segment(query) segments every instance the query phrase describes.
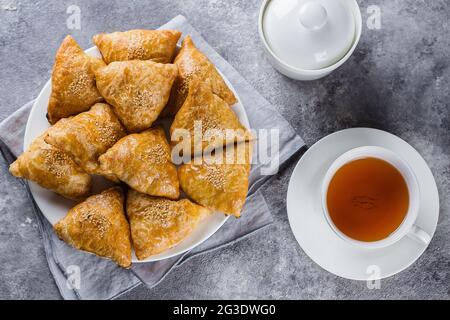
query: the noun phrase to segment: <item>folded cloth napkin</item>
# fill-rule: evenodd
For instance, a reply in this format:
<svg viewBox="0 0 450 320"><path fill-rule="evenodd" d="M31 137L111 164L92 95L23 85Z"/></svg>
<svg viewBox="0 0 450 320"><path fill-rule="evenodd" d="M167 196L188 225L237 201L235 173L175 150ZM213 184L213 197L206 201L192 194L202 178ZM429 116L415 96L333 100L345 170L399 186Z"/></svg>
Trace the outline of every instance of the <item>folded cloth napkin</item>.
<svg viewBox="0 0 450 320"><path fill-rule="evenodd" d="M28 199L18 199L10 209L16 211L30 210L30 203L35 211L38 223L43 236L45 250L50 269L63 298L68 299L110 299L115 298L143 283L150 287L156 286L174 268L192 257L233 243L272 223L272 218L264 198L259 188L270 175L276 173L277 166L283 163L304 146L304 142L284 118L253 88L243 79L241 75L216 52L205 41L183 16L178 16L160 28L180 30L185 35L190 34L198 48L205 53L233 85L246 110L252 130L276 129L279 135L277 152L269 156L264 160L252 165L249 194L240 219L231 218L209 239L190 251L179 256L157 262L135 263L129 271L116 266L113 262L73 249L58 239L49 223L34 202L29 192L27 183L22 183L27 190ZM0 124L0 147L7 164L12 162L22 151L24 130L33 101L31 101L14 113ZM6 190L7 184L0 180L0 189ZM259 149L268 147L258 145ZM2 170L7 170L7 166L3 166Z"/></svg>

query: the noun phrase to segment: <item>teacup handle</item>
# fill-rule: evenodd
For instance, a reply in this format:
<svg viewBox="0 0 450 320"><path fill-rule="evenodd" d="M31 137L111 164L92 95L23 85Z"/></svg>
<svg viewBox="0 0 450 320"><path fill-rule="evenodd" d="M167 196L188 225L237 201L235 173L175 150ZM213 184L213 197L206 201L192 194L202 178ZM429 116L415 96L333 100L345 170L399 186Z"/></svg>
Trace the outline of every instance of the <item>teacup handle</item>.
<svg viewBox="0 0 450 320"><path fill-rule="evenodd" d="M408 233L408 236L413 239L426 245L428 245L429 244L431 240L431 236L426 232L422 229L415 225L414 224Z"/></svg>

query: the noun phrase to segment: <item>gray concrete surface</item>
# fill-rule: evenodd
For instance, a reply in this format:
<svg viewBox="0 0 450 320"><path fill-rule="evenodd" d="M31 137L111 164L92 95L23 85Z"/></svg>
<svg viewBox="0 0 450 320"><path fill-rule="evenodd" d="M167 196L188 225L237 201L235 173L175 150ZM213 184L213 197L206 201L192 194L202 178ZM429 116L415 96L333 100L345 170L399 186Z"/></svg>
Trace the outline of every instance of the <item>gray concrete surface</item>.
<svg viewBox="0 0 450 320"><path fill-rule="evenodd" d="M450 198L450 24L450 2L446 0L421 1L359 0L365 22L368 16L367 9L371 4L381 7L381 30L371 30L364 24L361 42L354 55L341 69L324 79L309 83L293 81L279 74L269 65L258 39L257 16L261 0L115 1L96 1L80 0L46 1L0 0L0 121L37 94L49 77L55 51L65 35L70 32L84 48L91 46L90 37L97 32L156 27L178 14L184 14L215 49L222 55L291 122L309 145L326 135L340 129L359 126L367 126L390 131L412 144L427 160L435 176L440 193L441 209L437 232L425 254L411 267L397 275L382 281L380 290L368 290L365 283L345 280L328 273L313 263L296 243L287 222L285 195L289 178L298 156L264 188L276 222L263 232L217 252L193 259L168 276L157 288L150 290L142 286L125 295L124 299L266 298L313 299L409 298L432 299L450 297ZM0 191L0 298L39 299L60 297L47 265L39 234L30 212L9 212L4 207L25 195L16 191L18 186L14 179L5 175L0 178L10 180L11 189ZM81 7L81 30L67 30L67 7L73 3Z"/></svg>

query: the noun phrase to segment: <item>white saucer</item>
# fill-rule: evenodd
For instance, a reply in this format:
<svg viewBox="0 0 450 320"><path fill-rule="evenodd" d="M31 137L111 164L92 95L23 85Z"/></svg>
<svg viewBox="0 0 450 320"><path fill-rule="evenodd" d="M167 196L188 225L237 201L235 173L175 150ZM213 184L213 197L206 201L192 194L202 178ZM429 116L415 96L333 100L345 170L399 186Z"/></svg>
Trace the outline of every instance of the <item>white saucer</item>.
<svg viewBox="0 0 450 320"><path fill-rule="evenodd" d="M419 258L425 250L427 246L416 241L406 236L394 244L386 248L378 249L360 249L349 244L337 236L328 225L322 211L320 189L321 183L327 169L338 156L353 148L366 145L383 147L392 150L408 162L419 180L419 186L421 194L419 212L416 224L431 236L435 233L439 214L439 199L437 187L432 173L424 160L417 151L406 142L392 134L379 130L367 128L354 128L340 131L325 137L316 143L305 153L296 166L290 180L287 196L287 208L290 225L298 242L306 254L321 267L334 274L346 278L356 280L363 280L389 277L407 268Z"/></svg>

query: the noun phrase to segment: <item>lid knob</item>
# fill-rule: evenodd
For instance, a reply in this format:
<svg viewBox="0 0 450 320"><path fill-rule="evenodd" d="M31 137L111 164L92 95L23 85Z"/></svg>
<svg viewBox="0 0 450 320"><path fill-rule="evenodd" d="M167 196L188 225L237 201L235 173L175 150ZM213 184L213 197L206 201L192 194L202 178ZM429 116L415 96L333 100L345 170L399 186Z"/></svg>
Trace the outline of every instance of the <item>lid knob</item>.
<svg viewBox="0 0 450 320"><path fill-rule="evenodd" d="M310 30L318 30L322 28L327 22L327 11L324 6L317 2L309 1L302 5L299 12L299 19L301 24L306 28Z"/></svg>

